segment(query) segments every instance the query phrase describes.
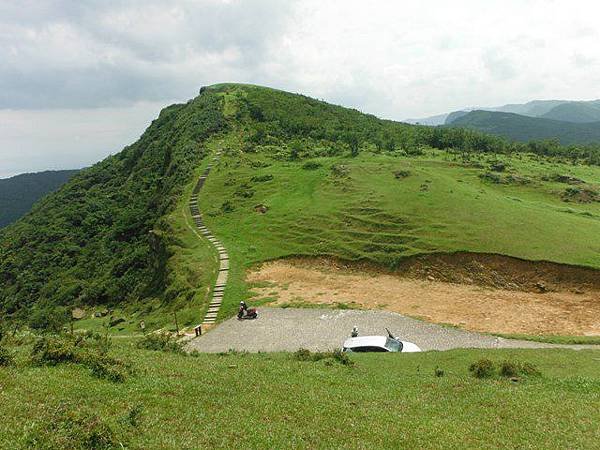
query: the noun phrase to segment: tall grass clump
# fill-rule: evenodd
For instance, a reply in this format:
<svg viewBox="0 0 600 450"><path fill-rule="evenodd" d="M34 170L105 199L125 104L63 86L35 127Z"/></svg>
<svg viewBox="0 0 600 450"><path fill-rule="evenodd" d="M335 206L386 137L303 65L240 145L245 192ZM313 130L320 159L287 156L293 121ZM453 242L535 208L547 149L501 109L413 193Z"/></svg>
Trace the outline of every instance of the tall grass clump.
<svg viewBox="0 0 600 450"><path fill-rule="evenodd" d="M149 350L169 352L182 354L184 352L182 343L176 340L171 334L165 333L154 333L146 335L142 340L137 342L137 348Z"/></svg>
<svg viewBox="0 0 600 450"><path fill-rule="evenodd" d="M469 370L474 377L479 378L490 378L496 374L496 368L494 362L487 358L483 358L469 365Z"/></svg>
<svg viewBox="0 0 600 450"><path fill-rule="evenodd" d="M507 361L509 360L501 362L499 371L500 375L506 378L512 378L522 376L538 376L542 374L533 364L516 361Z"/></svg>
<svg viewBox="0 0 600 450"><path fill-rule="evenodd" d="M469 370L474 377L479 378L490 378L498 376L505 378L515 379L520 377L535 376L541 375L541 372L533 365L529 363L517 361L505 360L498 365L489 359L483 358L469 365Z"/></svg>
<svg viewBox="0 0 600 450"><path fill-rule="evenodd" d="M302 348L293 353L292 358L298 361L310 361L314 362L324 360L332 360L346 366L353 366L355 362L351 360L347 353L343 352L339 349L337 349L332 352L311 352L309 349Z"/></svg>
<svg viewBox="0 0 600 450"><path fill-rule="evenodd" d="M35 366L50 365L56 365L66 363L78 364L88 368L93 376L115 382L124 382L127 375L131 370L130 366L123 361L109 356L110 342L108 338L97 333L87 332L78 334L46 335L38 338L34 344L30 354L30 363Z"/></svg>

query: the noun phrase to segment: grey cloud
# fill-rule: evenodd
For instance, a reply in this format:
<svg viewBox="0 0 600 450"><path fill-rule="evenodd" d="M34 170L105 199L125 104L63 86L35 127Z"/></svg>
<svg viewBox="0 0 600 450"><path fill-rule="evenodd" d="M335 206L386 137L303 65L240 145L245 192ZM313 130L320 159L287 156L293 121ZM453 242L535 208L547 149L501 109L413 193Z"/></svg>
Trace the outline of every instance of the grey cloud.
<svg viewBox="0 0 600 450"><path fill-rule="evenodd" d="M250 77L258 71L269 50L269 43L282 34L292 16L295 2L282 2L275 0L261 0L250 2L209 0L166 3L159 1L92 1L76 2L50 0L39 2L29 2L20 8L10 4L0 6L0 31L0 54L0 108L33 108L94 107L127 104L140 100L159 100L192 96L200 84L231 80L220 77Z"/></svg>

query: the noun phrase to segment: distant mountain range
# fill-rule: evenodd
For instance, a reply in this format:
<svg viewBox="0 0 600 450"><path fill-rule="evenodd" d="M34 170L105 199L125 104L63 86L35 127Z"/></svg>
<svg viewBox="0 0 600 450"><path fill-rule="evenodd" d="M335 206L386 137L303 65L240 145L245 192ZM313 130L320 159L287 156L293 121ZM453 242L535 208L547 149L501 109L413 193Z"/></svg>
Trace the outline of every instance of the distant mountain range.
<svg viewBox="0 0 600 450"><path fill-rule="evenodd" d="M448 126L455 127L473 128L480 131L505 137L511 140L525 142L533 140L557 139L564 145L600 142L600 122L584 123L576 123L536 117L532 117L511 113L488 111L473 111L454 119Z"/></svg>
<svg viewBox="0 0 600 450"><path fill-rule="evenodd" d="M498 107L484 108L469 108L462 110L420 119L410 119L406 122L434 126L449 126L473 128L481 131L498 135L517 141L524 141L556 138L563 144L582 144L600 142L600 100L584 101L537 100L522 104L510 104Z"/></svg>
<svg viewBox="0 0 600 450"><path fill-rule="evenodd" d="M4 227L17 220L29 211L34 203L47 194L56 190L65 183L75 174L79 171L76 170L61 170L57 171L47 171L36 173L30 173L18 175L7 179L0 179L0 228Z"/></svg>

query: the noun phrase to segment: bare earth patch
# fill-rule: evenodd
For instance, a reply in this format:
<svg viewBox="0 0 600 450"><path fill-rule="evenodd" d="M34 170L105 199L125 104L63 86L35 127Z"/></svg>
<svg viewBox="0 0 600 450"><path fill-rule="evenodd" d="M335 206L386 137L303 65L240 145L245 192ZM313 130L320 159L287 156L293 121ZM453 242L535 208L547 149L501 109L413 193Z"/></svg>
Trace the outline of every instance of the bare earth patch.
<svg viewBox="0 0 600 450"><path fill-rule="evenodd" d="M247 280L252 283L269 283L268 287L254 288L255 292L262 297L278 297L274 305L300 302L312 304L350 304L367 309L382 309L424 319L431 322L456 325L468 330L495 333L550 334L561 335L600 335L600 291L595 286L584 291L572 291L570 286L561 290L561 286L555 285L552 292L539 293L535 292L438 281L422 280L392 273L377 273L370 270L362 271L324 260L281 260L267 263L249 273Z"/></svg>

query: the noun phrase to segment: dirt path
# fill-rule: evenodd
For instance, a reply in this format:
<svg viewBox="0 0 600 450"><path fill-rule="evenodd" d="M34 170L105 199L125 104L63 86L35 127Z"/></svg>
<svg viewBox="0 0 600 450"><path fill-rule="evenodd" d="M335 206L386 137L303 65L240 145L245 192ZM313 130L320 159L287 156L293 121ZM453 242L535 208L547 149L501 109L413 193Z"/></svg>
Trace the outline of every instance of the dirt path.
<svg viewBox="0 0 600 450"><path fill-rule="evenodd" d="M326 264L321 260L312 265L305 261L281 260L265 264L248 275L248 282L268 283L269 287L253 289L262 297L277 296L276 304L299 302L321 304L343 303L369 309L382 309L424 319L430 322L455 325L467 330L495 333L550 334L595 336L600 334L600 291L593 289L577 292L566 290L542 293L484 287L472 284L460 284L438 281L422 280L396 275L364 272Z"/></svg>

